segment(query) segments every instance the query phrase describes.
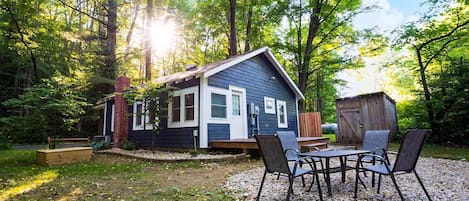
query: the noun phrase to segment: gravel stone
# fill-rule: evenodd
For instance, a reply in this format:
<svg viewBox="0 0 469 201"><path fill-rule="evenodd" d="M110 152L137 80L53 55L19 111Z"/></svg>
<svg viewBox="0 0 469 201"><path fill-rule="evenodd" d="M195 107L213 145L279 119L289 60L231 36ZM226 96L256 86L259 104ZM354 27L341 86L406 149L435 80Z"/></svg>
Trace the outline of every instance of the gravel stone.
<svg viewBox="0 0 469 201"><path fill-rule="evenodd" d="M162 151L156 150L154 151L141 149L137 150L125 150L118 148L113 148L109 149L98 151L98 153L106 153L122 155L129 156L137 158L152 160L171 161L187 161L192 160L196 161L201 160L207 160L211 161L224 160L236 158L240 158L246 155L240 154L235 155L229 154L208 154L198 153L197 156L193 156L189 153L185 152L176 152Z"/></svg>
<svg viewBox="0 0 469 201"><path fill-rule="evenodd" d="M458 161L454 160L427 158L420 158L417 164L416 170L430 195L432 200L447 201L469 201L469 162L462 160ZM238 200L255 200L260 184L264 170L264 166L244 172L232 176L226 181L224 186L231 191ZM336 201L349 200L353 200L355 181L355 171L351 170L346 172L346 182L341 183L341 173L332 173L331 178L332 198L328 197L325 181L321 174L319 176L324 200L332 200ZM389 176L383 176L380 195L377 192L377 185L373 189L371 186L371 173L365 178L361 172L360 176L367 186L366 190L361 184L358 188L358 200L400 200L399 196ZM279 181L276 174L267 174L262 191L260 200L285 200L288 186L288 177L280 177ZM414 174L407 174L397 175L396 180L406 200L428 200L423 190L420 186ZM294 184L294 194L291 200L319 200L316 184L316 181L310 192L305 192L312 180L312 176L306 175L306 187L302 187L301 178L296 178ZM331 159L331 167L339 165L338 160ZM355 165L352 161L347 165ZM391 158L391 162L395 159Z"/></svg>

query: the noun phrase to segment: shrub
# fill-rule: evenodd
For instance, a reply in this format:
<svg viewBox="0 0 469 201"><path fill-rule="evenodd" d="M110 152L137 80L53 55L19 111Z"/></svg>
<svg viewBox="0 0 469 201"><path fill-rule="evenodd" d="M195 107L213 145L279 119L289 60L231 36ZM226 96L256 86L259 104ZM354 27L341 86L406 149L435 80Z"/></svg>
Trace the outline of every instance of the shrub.
<svg viewBox="0 0 469 201"><path fill-rule="evenodd" d="M90 146L94 149L92 150L102 150L111 148L111 144L108 142L103 141L100 141L96 142L92 142Z"/></svg>
<svg viewBox="0 0 469 201"><path fill-rule="evenodd" d="M12 144L8 142L0 142L0 150L10 150L12 148Z"/></svg>
<svg viewBox="0 0 469 201"><path fill-rule="evenodd" d="M126 150L134 150L136 149L136 145L132 142L125 140L127 141L124 141L123 145L123 149Z"/></svg>

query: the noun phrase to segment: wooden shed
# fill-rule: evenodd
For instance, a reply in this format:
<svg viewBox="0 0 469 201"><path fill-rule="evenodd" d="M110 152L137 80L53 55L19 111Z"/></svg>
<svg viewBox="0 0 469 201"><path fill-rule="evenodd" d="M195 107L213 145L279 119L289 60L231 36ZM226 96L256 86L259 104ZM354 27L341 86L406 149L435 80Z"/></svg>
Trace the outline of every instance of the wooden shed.
<svg viewBox="0 0 469 201"><path fill-rule="evenodd" d="M352 97L348 97L336 99L336 111L338 127L337 142L359 144L362 142L364 134L367 130L382 130L386 129L391 131L391 137L398 132L397 119L397 115L395 101L383 92L377 92L375 93L364 94Z"/></svg>

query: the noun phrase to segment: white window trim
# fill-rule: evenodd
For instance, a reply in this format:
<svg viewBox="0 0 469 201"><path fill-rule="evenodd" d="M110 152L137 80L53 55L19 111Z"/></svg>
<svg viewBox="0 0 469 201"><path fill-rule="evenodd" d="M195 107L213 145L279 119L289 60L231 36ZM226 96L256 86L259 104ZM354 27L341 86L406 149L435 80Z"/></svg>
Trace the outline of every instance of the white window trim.
<svg viewBox="0 0 469 201"><path fill-rule="evenodd" d="M111 111L111 126L110 131L113 132L114 132L114 128L115 114L115 104L112 104Z"/></svg>
<svg viewBox="0 0 469 201"><path fill-rule="evenodd" d="M167 127L170 128L194 127L197 127L199 122L198 120L199 116L199 101L198 86L194 86L194 87L185 88L177 91L175 91L171 94L174 96L180 96L180 121L178 122L173 122L172 119L172 104L171 100L168 106L168 122ZM185 120L185 97L183 96L193 93L194 95L194 120Z"/></svg>
<svg viewBox="0 0 469 201"><path fill-rule="evenodd" d="M276 112L275 106L276 108L275 99L270 97L265 97L264 95L264 110L266 114L276 114L276 113L275 110ZM267 103L268 101L272 101L272 107L271 109L267 108Z"/></svg>
<svg viewBox="0 0 469 201"><path fill-rule="evenodd" d="M219 124L225 124L229 123L229 119L230 111L227 109L231 108L231 104L229 99L230 93L228 89L219 88L213 87L208 87L208 105L207 103L208 109L208 123ZM211 94L213 93L225 95L226 103L226 118L215 118L211 116L212 112L211 105L212 107Z"/></svg>
<svg viewBox="0 0 469 201"><path fill-rule="evenodd" d="M106 124L107 120L107 109L108 105L107 107L107 101L104 105L103 124L103 132L102 134L103 136L106 135L106 130L107 122Z"/></svg>
<svg viewBox="0 0 469 201"><path fill-rule="evenodd" d="M141 122L146 122L142 125L138 125L136 124L137 114L137 106L138 104L142 104L142 110L145 110L145 105L143 105L143 101L138 101L133 104L133 130L151 130L152 128L152 124L150 123L150 119L147 111L144 116L143 114L142 116L144 119L145 120ZM143 113L145 111L140 111L140 113Z"/></svg>
<svg viewBox="0 0 469 201"><path fill-rule="evenodd" d="M288 128L288 124L287 109L286 101L278 100L276 102L277 110L279 110L281 104L282 106L283 104L284 111L285 109L284 114L285 114L284 117L284 122L286 123L281 123L280 120L281 120L280 117L280 111L277 111L278 128Z"/></svg>

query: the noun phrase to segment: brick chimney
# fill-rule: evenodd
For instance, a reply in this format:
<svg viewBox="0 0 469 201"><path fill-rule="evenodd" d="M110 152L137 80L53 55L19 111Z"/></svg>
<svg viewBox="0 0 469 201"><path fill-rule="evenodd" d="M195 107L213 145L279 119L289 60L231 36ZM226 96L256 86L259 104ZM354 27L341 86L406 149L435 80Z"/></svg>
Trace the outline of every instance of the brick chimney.
<svg viewBox="0 0 469 201"><path fill-rule="evenodd" d="M128 130L129 123L128 108L128 104L123 95L124 89L130 87L130 78L123 76L116 78L115 85L115 93L114 102L115 106L114 125L114 134L113 132L114 147L122 147L123 142L128 139Z"/></svg>

